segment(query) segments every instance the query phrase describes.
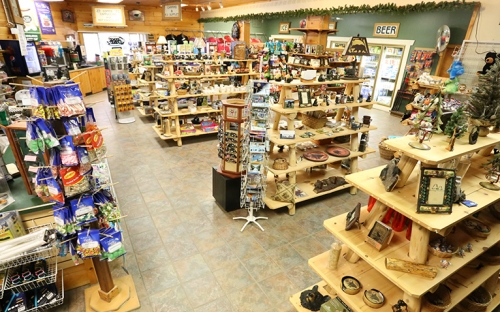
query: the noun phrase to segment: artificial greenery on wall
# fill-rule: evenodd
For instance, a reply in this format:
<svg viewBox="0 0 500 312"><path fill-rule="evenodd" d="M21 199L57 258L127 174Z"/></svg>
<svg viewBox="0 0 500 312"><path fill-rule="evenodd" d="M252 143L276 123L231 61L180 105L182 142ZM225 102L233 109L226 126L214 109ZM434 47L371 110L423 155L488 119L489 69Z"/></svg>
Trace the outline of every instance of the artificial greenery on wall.
<svg viewBox="0 0 500 312"><path fill-rule="evenodd" d="M455 1L428 2L424 2L413 4L399 6L393 3L384 4L380 4L372 6L365 4L360 6L350 5L329 8L327 9L317 9L311 8L277 12L249 14L225 17L199 18L198 23L221 22L226 22L240 20L255 20L284 19L294 17L304 17L308 15L318 16L331 15L337 16L341 15L362 13L379 14L394 14L403 15L411 13L418 13L442 10L450 11L460 9L471 9L475 6L477 2L467 2L464 0L453 0Z"/></svg>

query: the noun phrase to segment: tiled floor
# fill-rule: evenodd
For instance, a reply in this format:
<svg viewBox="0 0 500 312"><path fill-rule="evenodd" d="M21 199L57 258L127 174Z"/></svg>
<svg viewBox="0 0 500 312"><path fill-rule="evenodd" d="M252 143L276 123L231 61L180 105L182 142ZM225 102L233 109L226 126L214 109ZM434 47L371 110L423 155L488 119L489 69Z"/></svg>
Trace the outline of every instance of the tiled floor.
<svg viewBox="0 0 500 312"><path fill-rule="evenodd" d="M321 279L306 265L309 258L327 250L334 240L333 236L323 228L323 221L353 208L359 202L366 203L368 196L360 192L354 196L346 190L298 205L295 216L289 216L286 209L276 210L261 210L259 214L270 218L261 222L265 233L252 225L240 232L243 221L232 221L233 216L246 215L246 209L227 213L217 206L212 196L211 167L218 164L215 135L185 140L183 147L177 147L175 141L161 141L152 129L153 120L136 113L136 122L131 124L118 124L109 103L103 102L93 106L99 126L107 128L103 132L108 149L109 161L119 200L124 216L126 258L111 263L113 277L117 278L126 274L122 266L132 275L141 303L140 311L194 311L198 312L251 311L295 311L288 300L289 296L315 283ZM402 135L408 130L399 124L399 119L377 109L368 110L360 109L360 115L370 114L378 130L370 133L370 146L376 149L381 137L388 135ZM84 312L84 287L66 293L65 304L56 311ZM359 162L361 168L370 168L387 163L376 152ZM88 98L88 102L105 98L105 92Z"/></svg>

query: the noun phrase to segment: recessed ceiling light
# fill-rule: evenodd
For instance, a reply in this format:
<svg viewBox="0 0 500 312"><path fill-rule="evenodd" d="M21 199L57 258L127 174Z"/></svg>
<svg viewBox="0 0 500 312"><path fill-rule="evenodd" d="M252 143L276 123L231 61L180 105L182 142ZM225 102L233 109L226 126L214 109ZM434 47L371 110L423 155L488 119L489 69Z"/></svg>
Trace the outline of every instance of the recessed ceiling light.
<svg viewBox="0 0 500 312"><path fill-rule="evenodd" d="M97 0L98 3L112 3L114 4L122 2L124 0Z"/></svg>

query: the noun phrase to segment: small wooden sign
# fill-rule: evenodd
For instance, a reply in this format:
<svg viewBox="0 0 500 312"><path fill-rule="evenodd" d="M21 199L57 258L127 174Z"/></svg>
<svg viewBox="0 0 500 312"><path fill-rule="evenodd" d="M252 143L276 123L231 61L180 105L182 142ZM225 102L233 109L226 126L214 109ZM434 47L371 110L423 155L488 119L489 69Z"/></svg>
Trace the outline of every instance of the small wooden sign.
<svg viewBox="0 0 500 312"><path fill-rule="evenodd" d="M163 5L163 13L162 20L182 20L182 11L181 2L165 2Z"/></svg>
<svg viewBox="0 0 500 312"><path fill-rule="evenodd" d="M124 9L124 5L92 5L92 10L93 26L117 26L122 27L127 26L125 16Z"/></svg>
<svg viewBox="0 0 500 312"><path fill-rule="evenodd" d="M373 36L376 37L382 37L397 38L399 33L400 23L375 23L374 27Z"/></svg>

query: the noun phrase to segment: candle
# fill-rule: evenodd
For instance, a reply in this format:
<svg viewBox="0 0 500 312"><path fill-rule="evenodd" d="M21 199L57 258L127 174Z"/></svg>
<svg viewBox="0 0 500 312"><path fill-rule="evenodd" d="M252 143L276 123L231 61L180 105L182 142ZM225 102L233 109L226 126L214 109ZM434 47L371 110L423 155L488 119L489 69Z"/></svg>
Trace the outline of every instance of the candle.
<svg viewBox="0 0 500 312"><path fill-rule="evenodd" d="M337 269L338 262L340 257L341 249L342 248L340 243L333 243L331 246L331 250L329 256L328 264L328 268L331 270L333 270Z"/></svg>

